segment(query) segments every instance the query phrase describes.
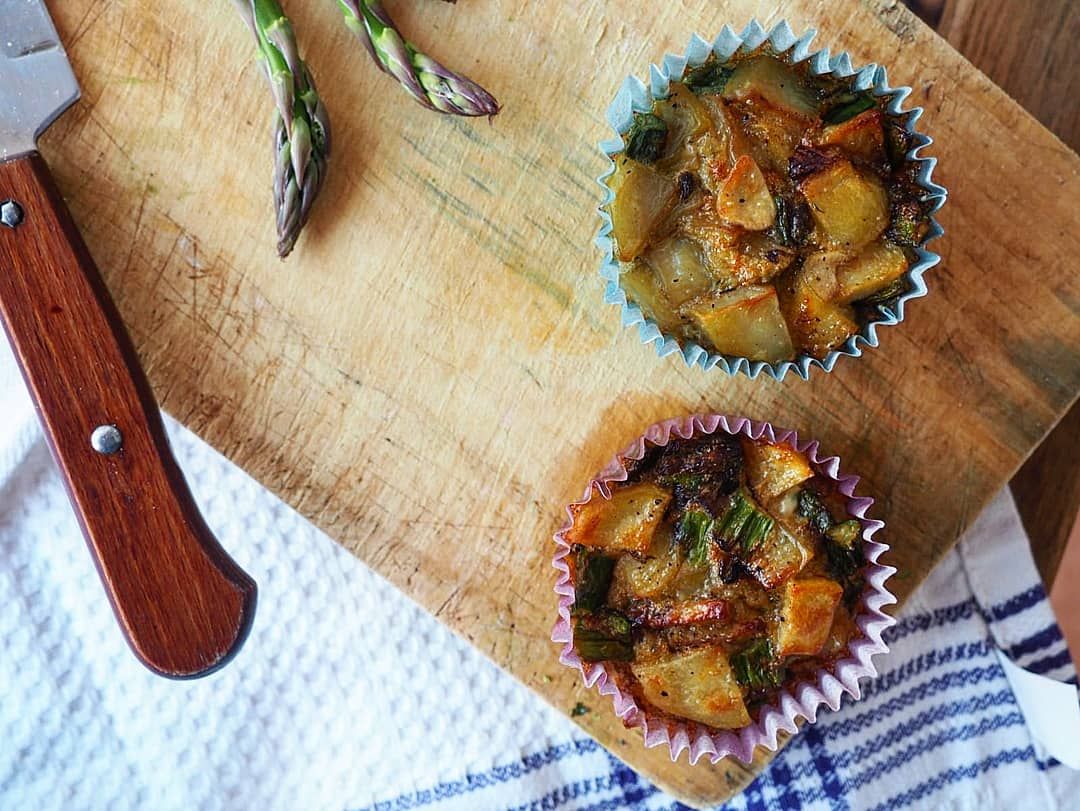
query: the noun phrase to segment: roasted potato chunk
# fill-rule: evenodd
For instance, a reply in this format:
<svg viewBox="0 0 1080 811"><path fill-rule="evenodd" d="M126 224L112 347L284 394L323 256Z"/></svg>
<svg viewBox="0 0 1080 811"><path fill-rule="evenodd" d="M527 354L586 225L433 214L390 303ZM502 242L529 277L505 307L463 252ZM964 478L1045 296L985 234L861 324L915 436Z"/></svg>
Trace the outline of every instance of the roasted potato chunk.
<svg viewBox="0 0 1080 811"><path fill-rule="evenodd" d="M616 257L625 263L636 259L654 239L653 229L671 212L677 198L677 189L674 181L650 167L627 158L617 158L617 170L607 182L616 196L609 209L612 220L612 234L616 247Z"/></svg>
<svg viewBox="0 0 1080 811"><path fill-rule="evenodd" d="M753 441L743 438L742 442L748 483L756 499L763 504L768 505L789 489L811 478L814 474L805 455L784 444L773 444L763 441Z"/></svg>
<svg viewBox="0 0 1080 811"><path fill-rule="evenodd" d="M762 231L772 226L776 217L776 206L763 174L754 159L745 155L738 158L730 173L718 191L716 198L716 208L719 215L725 222L753 231Z"/></svg>
<svg viewBox="0 0 1080 811"><path fill-rule="evenodd" d="M684 237L672 237L659 244L648 252L644 258L654 271L669 303L676 308L691 299L703 295L711 289L715 280L704 263L702 247L697 243Z"/></svg>
<svg viewBox="0 0 1080 811"><path fill-rule="evenodd" d="M740 129L745 133L749 152L763 169L782 174L787 172L790 159L803 137L806 127L806 121L757 97L750 98L732 103L732 111L736 116Z"/></svg>
<svg viewBox="0 0 1080 811"><path fill-rule="evenodd" d="M781 303L793 337L809 354L819 358L823 357L830 351L840 345L857 332L858 326L854 319L854 313L849 306L831 301L819 292L837 288L826 272L827 264L808 271L806 265L797 273L791 283L782 290Z"/></svg>
<svg viewBox="0 0 1080 811"><path fill-rule="evenodd" d="M835 613L843 592L841 584L827 578L818 577L788 581L783 588L779 623L777 629L777 653L782 656L795 655L815 655L819 653L829 636Z"/></svg>
<svg viewBox="0 0 1080 811"><path fill-rule="evenodd" d="M629 555L620 558L615 566L613 577L613 588L633 598L655 597L664 593L674 582L684 558L682 547L675 539L670 525L664 524L655 533L646 556L642 561Z"/></svg>
<svg viewBox="0 0 1080 811"><path fill-rule="evenodd" d="M656 102L653 112L669 126L664 152L657 164L659 168L670 174L677 173L694 161L694 155L691 146L696 140L714 131L710 112L698 97L680 83L672 83L669 98Z"/></svg>
<svg viewBox="0 0 1080 811"><path fill-rule="evenodd" d="M790 66L771 56L762 56L744 61L737 66L727 82L722 95L724 99L745 99L756 95L773 106L805 119L813 119L818 113L818 102L802 78Z"/></svg>
<svg viewBox="0 0 1080 811"><path fill-rule="evenodd" d="M803 180L799 187L808 202L819 233L819 243L826 247L854 253L882 234L890 221L888 198L884 188L875 176L858 172L849 161L840 160Z"/></svg>
<svg viewBox="0 0 1080 811"><path fill-rule="evenodd" d="M632 671L639 681L645 698L658 709L676 716L687 718L718 729L732 729L745 726L751 721L739 686L730 667L727 656L721 647L707 647L687 651L681 654L649 663L632 664Z"/></svg>
<svg viewBox="0 0 1080 811"><path fill-rule="evenodd" d="M646 317L654 321L662 332L669 333L679 328L682 322L678 314L668 300L655 273L650 266L639 260L620 274L619 283L629 300L638 306Z"/></svg>
<svg viewBox="0 0 1080 811"><path fill-rule="evenodd" d="M748 568L763 586L771 589L799 573L814 556L814 548L803 539L791 534L781 524L776 524L763 543L755 549L747 562Z"/></svg>
<svg viewBox="0 0 1080 811"><path fill-rule="evenodd" d="M719 353L746 357L753 360L775 361L791 356L793 349L790 334L780 310L776 290L770 286L747 285L724 293L713 294L694 301L685 307L685 312Z"/></svg>
<svg viewBox="0 0 1080 811"><path fill-rule="evenodd" d="M573 525L566 533L567 542L612 552L633 552L643 555L647 553L658 526L671 499L671 492L652 483L645 482L613 490L611 500L596 495L587 503L570 507L575 519Z"/></svg>
<svg viewBox="0 0 1080 811"><path fill-rule="evenodd" d="M906 272L909 266L907 257L902 249L888 242L878 241L868 246L854 259L840 266L836 272L838 287L837 301L846 303L861 300L883 289L897 280Z"/></svg>
<svg viewBox="0 0 1080 811"><path fill-rule="evenodd" d="M814 140L817 146L836 146L842 149L847 156L871 164L879 164L885 160L885 143L881 109L874 108L866 111L842 123L824 127Z"/></svg>

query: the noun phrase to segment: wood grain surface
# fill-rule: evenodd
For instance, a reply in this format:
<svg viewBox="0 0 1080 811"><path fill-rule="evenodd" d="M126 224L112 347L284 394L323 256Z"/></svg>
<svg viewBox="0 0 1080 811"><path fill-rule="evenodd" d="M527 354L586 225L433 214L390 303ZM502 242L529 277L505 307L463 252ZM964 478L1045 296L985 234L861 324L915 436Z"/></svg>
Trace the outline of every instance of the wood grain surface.
<svg viewBox="0 0 1080 811"><path fill-rule="evenodd" d="M1080 40L1080 4L1069 0L1045 0L1037 4L1019 0L995 0L977 3L972 0L934 0L939 6L937 32L1071 148L1080 150L1080 106L1077 102L1079 61L1074 44ZM1080 404L1075 404L1014 476L1011 486L1031 542L1036 563L1049 591L1080 509Z"/></svg>
<svg viewBox="0 0 1080 811"><path fill-rule="evenodd" d="M456 4L395 4L394 12L422 46L467 70L506 105L494 123L439 118L411 103L368 59L341 24L332 3L295 4L291 11L334 121L336 138L327 187L292 261L277 262L272 234L268 104L244 29L224 2L193 16L181 0L70 0L52 8L84 88L84 100L48 134L44 147L132 332L160 399L171 412L492 658L565 712L581 700L591 711L575 720L623 760L693 805L714 803L742 789L758 768L677 764L621 728L608 706L555 660L550 536L589 477L652 420L697 410L744 413L820 438L878 501L873 514L886 521L899 597L908 595L1074 400L1080 387L1080 283L1071 259L1080 248L1075 222L1080 164L1077 157L897 2L734 1L723 4L550 3L541 16L524 0L472 0ZM741 28L754 15L766 25L786 16L795 28L818 27L818 43L887 65L892 83L913 85L950 199L943 212L942 266L928 275L932 295L911 304L905 324L882 331L882 347L807 382L728 379L654 357L602 302L594 237L605 108L623 77L729 22Z"/></svg>
<svg viewBox="0 0 1080 811"><path fill-rule="evenodd" d="M1080 37L1080 4L1067 0L1048 0L1035 4L1020 0L906 0L908 6L1001 88L1075 151L1080 147L1080 105L1076 104L1078 59L1074 45ZM1080 449L1080 405L1075 403L1014 476L1010 484L1030 540L1035 561L1048 590L1056 578L1059 565L1080 511L1080 466L1075 462Z"/></svg>
<svg viewBox="0 0 1080 811"><path fill-rule="evenodd" d="M32 155L0 163L0 199L17 201L22 217L15 227L0 227L0 318L27 383L69 495L120 625L136 656L158 674L176 678L202 676L224 665L236 653L251 628L256 598L255 584L224 552L204 522L170 450L160 414L119 317L40 155ZM100 454L91 447L93 429L108 424L120 430L123 444L114 453Z"/></svg>

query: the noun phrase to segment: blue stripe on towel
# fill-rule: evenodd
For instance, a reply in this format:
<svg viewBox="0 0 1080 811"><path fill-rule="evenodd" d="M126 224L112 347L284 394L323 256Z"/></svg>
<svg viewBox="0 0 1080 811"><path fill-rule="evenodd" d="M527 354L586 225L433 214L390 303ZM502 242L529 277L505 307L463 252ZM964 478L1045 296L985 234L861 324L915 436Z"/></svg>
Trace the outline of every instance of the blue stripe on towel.
<svg viewBox="0 0 1080 811"><path fill-rule="evenodd" d="M1046 594L1041 582L1033 586L1001 603L991 606L989 610L994 620L999 621L1006 619L1036 605L1046 599Z"/></svg>
<svg viewBox="0 0 1080 811"><path fill-rule="evenodd" d="M1024 665L1024 668L1030 672L1042 675L1050 671L1070 664L1072 660L1068 649L1064 649L1058 653L1032 661Z"/></svg>
<svg viewBox="0 0 1080 811"><path fill-rule="evenodd" d="M1011 646L1006 652L1008 657L1015 661L1023 656L1031 654L1064 640L1063 635L1055 622L1051 625Z"/></svg>
<svg viewBox="0 0 1080 811"><path fill-rule="evenodd" d="M442 800L517 779L546 766L572 756L578 756L594 752L601 746L593 739L577 739L550 747L538 753L531 754L509 764L499 765L483 773L469 774L459 780L439 783L431 788L401 795L390 800L359 808L354 811L406 811Z"/></svg>
<svg viewBox="0 0 1080 811"><path fill-rule="evenodd" d="M1029 747L1025 749L1015 748L1003 751L973 763L944 770L934 777L917 785L874 807L871 811L892 811L912 804L929 794L939 791L946 786L966 780L972 780L984 773L1004 765L1035 759L1033 748Z"/></svg>

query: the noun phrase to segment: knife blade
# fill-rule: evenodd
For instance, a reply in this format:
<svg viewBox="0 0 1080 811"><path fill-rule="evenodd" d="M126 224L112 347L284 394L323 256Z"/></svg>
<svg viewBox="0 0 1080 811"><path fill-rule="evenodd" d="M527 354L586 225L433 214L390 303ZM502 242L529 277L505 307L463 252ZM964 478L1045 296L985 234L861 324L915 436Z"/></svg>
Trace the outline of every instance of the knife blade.
<svg viewBox="0 0 1080 811"><path fill-rule="evenodd" d="M214 671L233 657L250 631L256 600L256 584L224 551L203 520L170 449L157 405L120 317L41 155L36 150L37 137L79 98L79 87L43 0L0 0L0 315L119 625L136 656L153 671L172 678L192 678Z"/></svg>
<svg viewBox="0 0 1080 811"><path fill-rule="evenodd" d="M80 95L79 86L47 11L39 0L0 0L0 161L33 151L39 135L69 107L77 101Z"/></svg>

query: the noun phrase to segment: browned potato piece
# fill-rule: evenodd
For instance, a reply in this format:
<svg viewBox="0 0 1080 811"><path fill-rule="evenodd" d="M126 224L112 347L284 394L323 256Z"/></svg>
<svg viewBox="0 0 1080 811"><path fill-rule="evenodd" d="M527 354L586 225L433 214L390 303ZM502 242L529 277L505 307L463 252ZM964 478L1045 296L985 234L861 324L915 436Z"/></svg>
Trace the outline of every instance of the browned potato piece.
<svg viewBox="0 0 1080 811"><path fill-rule="evenodd" d="M670 492L652 483L643 482L614 490L610 500L595 495L588 503L571 507L574 523L565 536L568 543L601 549L607 552L634 552L644 555L648 551L654 534L672 497Z"/></svg>
<svg viewBox="0 0 1080 811"><path fill-rule="evenodd" d="M715 280L704 264L701 246L690 239L679 237L672 237L665 240L650 250L643 258L652 267L668 301L676 308L691 299L704 294L712 288Z"/></svg>
<svg viewBox="0 0 1080 811"><path fill-rule="evenodd" d="M684 310L710 341L717 352L770 362L785 359L794 353L788 329L780 310L776 290L770 286L747 285L727 292L709 295L686 305Z"/></svg>
<svg viewBox="0 0 1080 811"><path fill-rule="evenodd" d="M807 285L821 298L827 301L834 300L839 293L838 271L851 257L846 253L835 251L824 251L811 254L807 256L799 273L799 278Z"/></svg>
<svg viewBox="0 0 1080 811"><path fill-rule="evenodd" d="M811 478L814 474L805 455L786 445L751 441L744 438L741 443L745 458L748 482L755 497L763 504L768 504L791 488Z"/></svg>
<svg viewBox="0 0 1080 811"><path fill-rule="evenodd" d="M720 217L730 224L736 225L752 231L760 231L771 227L776 218L776 206L763 174L754 159L745 155L738 158L729 175L722 185L716 197L716 209Z"/></svg>
<svg viewBox="0 0 1080 811"><path fill-rule="evenodd" d="M838 146L849 156L873 164L879 163L885 159L885 145L881 110L876 108L864 112L842 123L825 127L814 140L817 146Z"/></svg>
<svg viewBox="0 0 1080 811"><path fill-rule="evenodd" d="M669 333L678 329L682 322L677 313L667 299L653 270L643 262L639 260L620 274L619 283L629 299L641 309L646 317L652 319L662 332Z"/></svg>
<svg viewBox="0 0 1080 811"><path fill-rule="evenodd" d="M784 527L777 523L773 527L764 540L752 553L747 561L747 567L762 585L771 589L799 573L814 556L814 548L808 541L787 531Z"/></svg>
<svg viewBox="0 0 1080 811"><path fill-rule="evenodd" d="M819 242L836 249L854 253L879 236L889 224L889 212L887 195L881 183L876 177L860 173L847 160L839 160L802 181L800 188L808 202L819 233Z"/></svg>
<svg viewBox="0 0 1080 811"><path fill-rule="evenodd" d="M752 145L737 122L735 114L729 105L716 95L705 95L700 98L703 107L709 112L713 125L713 141L708 144L708 149L700 149L703 161L703 174L702 179L705 187L715 194L738 158L743 155L752 155ZM702 145L707 143L704 139Z"/></svg>
<svg viewBox="0 0 1080 811"><path fill-rule="evenodd" d="M696 648L659 661L633 664L631 668L641 685L642 691L647 701L662 711L699 722L718 729L732 729L746 726L751 720L745 705L740 688L722 648L715 647Z"/></svg>
<svg viewBox="0 0 1080 811"><path fill-rule="evenodd" d="M677 174L696 160L691 145L699 138L713 132L713 125L710 112L698 97L682 83L672 83L669 97L654 104L653 112L669 126L664 153L658 162L658 168L668 174Z"/></svg>
<svg viewBox="0 0 1080 811"><path fill-rule="evenodd" d="M741 62L735 69L725 85L722 95L724 99L742 99L752 96L759 96L773 106L806 119L812 119L818 115L818 105L814 95L802 79L791 67L771 56L762 56Z"/></svg>
<svg viewBox="0 0 1080 811"><path fill-rule="evenodd" d="M789 172L789 160L802 138L807 125L806 121L757 97L752 97L732 104L741 129L745 132L751 145L749 152L758 162L761 167L785 175Z"/></svg>
<svg viewBox="0 0 1080 811"><path fill-rule="evenodd" d="M902 249L890 243L879 241L868 246L853 260L839 267L836 272L838 287L837 300L845 303L863 299L883 289L904 274L908 268L907 257Z"/></svg>
<svg viewBox="0 0 1080 811"><path fill-rule="evenodd" d="M777 635L777 655L817 655L828 638L833 624L834 614L843 592L842 586L833 580L818 577L789 581L784 584Z"/></svg>
<svg viewBox="0 0 1080 811"><path fill-rule="evenodd" d="M674 582L683 560L682 545L675 541L671 525L665 523L655 532L645 560L639 560L629 555L624 556L619 559L614 569L612 588L636 598L651 598L660 595Z"/></svg>
<svg viewBox="0 0 1080 811"><path fill-rule="evenodd" d="M612 235L615 241L617 258L623 261L631 261L639 256L653 239L653 230L673 208L677 194L675 182L647 166L628 158L617 158L617 170L607 182L616 195L609 208L613 226Z"/></svg>
<svg viewBox="0 0 1080 811"><path fill-rule="evenodd" d="M785 315L795 341L803 350L820 359L832 349L841 344L857 332L858 326L854 319L854 313L848 305L831 302L817 291L836 290L830 283L826 264L808 270L805 264L783 292L782 303Z"/></svg>

